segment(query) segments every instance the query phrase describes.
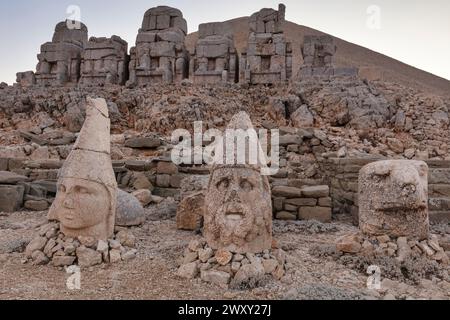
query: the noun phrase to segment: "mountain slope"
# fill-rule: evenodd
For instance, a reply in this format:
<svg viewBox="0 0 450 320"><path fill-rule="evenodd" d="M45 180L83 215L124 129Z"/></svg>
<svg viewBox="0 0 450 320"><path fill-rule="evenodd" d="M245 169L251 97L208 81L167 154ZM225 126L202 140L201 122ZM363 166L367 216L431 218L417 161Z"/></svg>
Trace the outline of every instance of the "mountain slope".
<svg viewBox="0 0 450 320"><path fill-rule="evenodd" d="M354 66L360 68L361 75L369 76L369 78L378 79L389 82L395 82L422 91L443 96L450 96L450 81L419 69L413 67L392 58L338 38L334 37L337 46L336 63L337 66ZM288 40L292 42L294 54L294 76L302 62L301 50L300 49L304 35L318 35L326 33L287 21L285 24L285 33ZM232 25L234 32L236 46L239 52L246 47L248 34L249 30L248 25L248 16L227 21ZM198 38L197 32L188 35L186 39L186 44L189 50L193 52L194 45Z"/></svg>

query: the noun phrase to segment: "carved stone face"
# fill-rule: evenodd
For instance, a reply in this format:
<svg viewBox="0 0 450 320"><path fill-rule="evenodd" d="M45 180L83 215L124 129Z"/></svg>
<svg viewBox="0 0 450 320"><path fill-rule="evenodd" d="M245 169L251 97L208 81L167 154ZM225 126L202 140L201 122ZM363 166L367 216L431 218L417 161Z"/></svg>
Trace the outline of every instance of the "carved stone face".
<svg viewBox="0 0 450 320"><path fill-rule="evenodd" d="M370 164L362 169L360 173L360 195L359 199L360 211L360 226L363 232L374 235L385 234L398 237L405 236L424 238L428 236L429 221L428 216L428 168L426 163L418 161L403 161L383 161Z"/></svg>
<svg viewBox="0 0 450 320"><path fill-rule="evenodd" d="M103 239L105 231L110 220L111 210L111 196L105 186L98 183L86 180L73 178L65 178L59 183L57 196L49 214L50 219L60 221L63 233L67 236L74 237L82 235L96 236Z"/></svg>
<svg viewBox="0 0 450 320"><path fill-rule="evenodd" d="M266 178L261 176L259 172L248 168L220 168L213 171L205 201L206 208L205 213L205 236L210 246L216 249L226 249L233 252L244 253L248 252L257 253L271 248L272 242L272 212L270 190Z"/></svg>

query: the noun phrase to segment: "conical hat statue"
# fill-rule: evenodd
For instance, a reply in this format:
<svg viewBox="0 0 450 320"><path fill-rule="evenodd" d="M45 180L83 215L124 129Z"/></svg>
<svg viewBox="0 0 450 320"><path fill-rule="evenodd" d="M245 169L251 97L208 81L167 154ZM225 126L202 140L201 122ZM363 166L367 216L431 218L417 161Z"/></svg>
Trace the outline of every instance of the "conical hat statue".
<svg viewBox="0 0 450 320"><path fill-rule="evenodd" d="M117 184L112 166L110 154L110 122L107 105L105 99L95 99L87 98L86 113L86 119L79 136L70 154L59 173L57 196L49 212L48 219L61 221L61 229L65 235L71 237L86 236L105 240L112 236L114 231Z"/></svg>

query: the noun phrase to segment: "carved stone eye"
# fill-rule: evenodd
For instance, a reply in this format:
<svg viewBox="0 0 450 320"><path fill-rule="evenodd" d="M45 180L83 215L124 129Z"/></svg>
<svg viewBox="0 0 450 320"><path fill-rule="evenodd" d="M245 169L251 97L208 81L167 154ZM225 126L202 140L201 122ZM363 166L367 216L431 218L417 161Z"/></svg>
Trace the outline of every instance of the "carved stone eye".
<svg viewBox="0 0 450 320"><path fill-rule="evenodd" d="M60 185L58 189L59 192L61 192L65 193L66 191L66 187L64 185Z"/></svg>
<svg viewBox="0 0 450 320"><path fill-rule="evenodd" d="M228 188L229 186L229 179L227 178L223 178L225 179L221 179L216 185L216 188L219 190L224 190Z"/></svg>
<svg viewBox="0 0 450 320"><path fill-rule="evenodd" d="M89 190L83 187L79 186L75 188L75 191L81 194L89 194Z"/></svg>
<svg viewBox="0 0 450 320"><path fill-rule="evenodd" d="M252 183L245 179L241 180L240 184L240 188L245 191L247 192L252 191L254 187Z"/></svg>

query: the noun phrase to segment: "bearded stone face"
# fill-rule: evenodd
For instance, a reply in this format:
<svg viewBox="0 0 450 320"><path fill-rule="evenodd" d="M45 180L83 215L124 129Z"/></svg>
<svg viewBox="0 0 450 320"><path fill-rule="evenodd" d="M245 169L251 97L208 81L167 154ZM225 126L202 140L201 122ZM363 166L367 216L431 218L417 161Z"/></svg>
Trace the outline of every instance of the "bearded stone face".
<svg viewBox="0 0 450 320"><path fill-rule="evenodd" d="M57 196L49 212L49 220L58 220L61 224L61 229L66 236L75 237L82 235L87 236L92 236L99 239L107 238L106 234L109 233L108 229L112 215L111 206L111 196L107 189L104 185L91 181L74 178L64 178L58 185L58 191Z"/></svg>
<svg viewBox="0 0 450 320"><path fill-rule="evenodd" d="M266 177L261 176L258 171L243 167L244 168L220 168L213 171L205 201L205 236L210 246L215 249L223 249L239 253L257 253L271 248L272 242L272 210L270 188Z"/></svg>

